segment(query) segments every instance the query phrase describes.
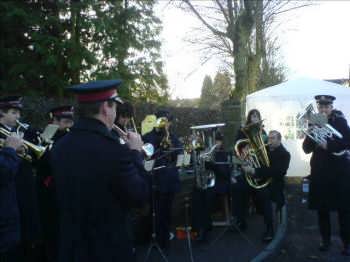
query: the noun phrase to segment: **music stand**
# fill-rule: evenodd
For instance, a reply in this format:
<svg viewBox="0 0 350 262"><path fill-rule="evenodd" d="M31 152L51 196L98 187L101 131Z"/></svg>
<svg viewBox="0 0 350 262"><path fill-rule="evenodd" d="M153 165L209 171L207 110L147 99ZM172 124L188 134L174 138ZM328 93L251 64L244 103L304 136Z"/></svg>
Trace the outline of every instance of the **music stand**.
<svg viewBox="0 0 350 262"><path fill-rule="evenodd" d="M234 177L235 179L237 170L235 169L234 160L234 156L230 155L228 161L229 162L216 162L216 164L228 164L230 167L229 186L230 184L228 195L229 193L230 209L230 213L229 211L230 217L228 223L228 225L226 225L224 230L210 243L210 246L214 245L214 244L224 236L227 231L237 232L249 243L253 246L255 246L253 242L249 240L245 233L242 232L238 226L234 221L233 212L233 201L232 192L233 184L233 179Z"/></svg>
<svg viewBox="0 0 350 262"><path fill-rule="evenodd" d="M145 257L144 262L146 262L150 256L151 253L154 248L157 250L164 261L168 262L168 259L159 245L156 238L157 237L156 228L156 210L155 206L156 202L155 198L156 192L156 184L153 171L158 170L165 167L165 166L154 167L155 160L151 160L145 162L145 168L150 174L151 178L151 182L152 196L151 195L152 202L151 206L152 212L152 230L151 241Z"/></svg>
<svg viewBox="0 0 350 262"><path fill-rule="evenodd" d="M185 227L187 242L189 252L190 256L190 261L192 262L194 261L193 256L192 246L191 237L191 230L189 224L189 210L190 206L189 201L190 201L188 197L185 197ZM191 157L191 155L186 153L182 154L179 154L177 158L176 168L177 167L182 168L190 165Z"/></svg>

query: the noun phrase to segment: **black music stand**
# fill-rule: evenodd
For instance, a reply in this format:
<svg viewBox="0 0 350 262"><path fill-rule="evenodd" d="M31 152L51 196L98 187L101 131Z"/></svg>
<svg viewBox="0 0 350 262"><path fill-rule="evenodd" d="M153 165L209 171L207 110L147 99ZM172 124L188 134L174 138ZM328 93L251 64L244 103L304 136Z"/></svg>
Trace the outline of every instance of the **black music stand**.
<svg viewBox="0 0 350 262"><path fill-rule="evenodd" d="M152 203L151 207L152 211L152 230L151 241L145 257L144 262L148 261L148 260L153 249L154 249L159 252L160 255L164 261L168 262L168 259L159 245L156 238L157 237L156 230L156 209L155 207L156 201L155 199L157 186L155 180L153 170L158 170L165 167L165 166L154 167L152 166L150 172L149 170L151 177L151 181L152 197L151 195Z"/></svg>
<svg viewBox="0 0 350 262"><path fill-rule="evenodd" d="M230 160L226 163L216 163L219 164L229 164L230 168L230 172L229 183L230 186L228 194L229 194L230 208L229 212L230 216L228 223L228 225L226 225L224 230L210 243L210 246L214 245L214 244L222 238L225 234L229 230L235 233L238 232L246 241L254 246L256 246L249 239L246 235L239 227L234 221L233 212L233 199L232 194L233 182L233 178L236 177L235 175L237 171L233 163L233 157L231 154L228 160Z"/></svg>
<svg viewBox="0 0 350 262"><path fill-rule="evenodd" d="M189 217L190 199L187 197L184 198L185 202L185 227L187 243L190 256L190 261L192 262L194 261L193 256L192 246L191 237L191 229L189 225ZM191 155L186 153L182 155L178 155L176 167L182 167L189 166L190 164Z"/></svg>

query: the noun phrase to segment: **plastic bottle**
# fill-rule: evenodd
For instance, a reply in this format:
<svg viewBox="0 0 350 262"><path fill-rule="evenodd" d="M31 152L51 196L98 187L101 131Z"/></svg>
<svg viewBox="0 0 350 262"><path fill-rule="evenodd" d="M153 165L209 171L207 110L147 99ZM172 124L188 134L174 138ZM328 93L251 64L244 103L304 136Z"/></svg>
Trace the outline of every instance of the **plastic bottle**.
<svg viewBox="0 0 350 262"><path fill-rule="evenodd" d="M306 204L307 203L307 199L309 190L309 179L306 177L305 176L302 180L302 204Z"/></svg>

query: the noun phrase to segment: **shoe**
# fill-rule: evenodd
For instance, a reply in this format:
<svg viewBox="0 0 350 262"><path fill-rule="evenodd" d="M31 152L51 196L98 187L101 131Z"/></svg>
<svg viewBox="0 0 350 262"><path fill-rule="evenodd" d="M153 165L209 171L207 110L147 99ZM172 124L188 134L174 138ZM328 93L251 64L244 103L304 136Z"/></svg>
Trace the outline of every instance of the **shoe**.
<svg viewBox="0 0 350 262"><path fill-rule="evenodd" d="M325 252L329 250L330 246L331 246L330 241L321 241L320 246L319 244L319 249L321 252Z"/></svg>
<svg viewBox="0 0 350 262"><path fill-rule="evenodd" d="M267 226L265 233L263 235L262 241L266 243L271 241L273 239L274 233L273 228L274 227L270 226L268 228Z"/></svg>
<svg viewBox="0 0 350 262"><path fill-rule="evenodd" d="M344 247L341 253L343 256L350 256L350 245L344 245Z"/></svg>

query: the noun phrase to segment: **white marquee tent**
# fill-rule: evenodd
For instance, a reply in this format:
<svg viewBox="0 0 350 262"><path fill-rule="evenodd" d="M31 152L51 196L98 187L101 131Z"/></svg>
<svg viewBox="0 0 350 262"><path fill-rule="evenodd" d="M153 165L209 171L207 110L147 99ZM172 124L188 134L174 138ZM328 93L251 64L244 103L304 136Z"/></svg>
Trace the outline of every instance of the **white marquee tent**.
<svg viewBox="0 0 350 262"><path fill-rule="evenodd" d="M255 108L261 112L266 131L273 130L281 131L283 143L292 156L289 170L288 171L288 176L304 176L309 174L309 163L310 155L304 154L302 147L303 135L296 121L296 117L299 112L302 112L307 105L314 100L314 95L332 95L336 97L334 104L335 108L341 110L345 115L348 121L350 121L350 89L340 85L325 81L305 78L292 80L252 93L246 97L246 113Z"/></svg>

